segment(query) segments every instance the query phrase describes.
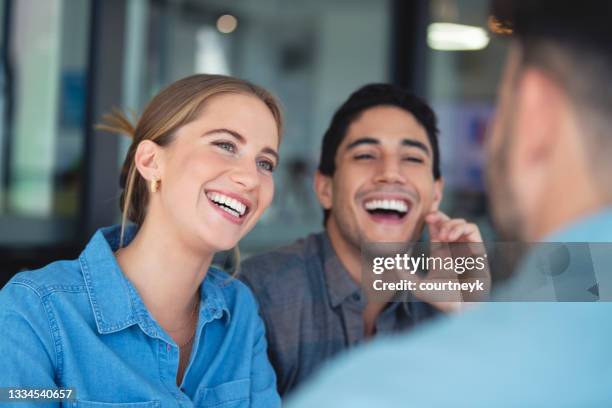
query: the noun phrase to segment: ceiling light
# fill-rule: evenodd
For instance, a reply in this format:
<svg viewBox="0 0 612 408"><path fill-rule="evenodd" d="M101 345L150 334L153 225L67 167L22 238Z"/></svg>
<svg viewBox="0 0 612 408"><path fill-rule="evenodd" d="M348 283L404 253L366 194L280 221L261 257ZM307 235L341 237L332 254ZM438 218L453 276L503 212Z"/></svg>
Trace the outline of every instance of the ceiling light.
<svg viewBox="0 0 612 408"><path fill-rule="evenodd" d="M428 28L428 36L427 41L429 46L433 49L447 51L474 50L484 49L489 44L489 38L485 30L480 27L449 23L431 23Z"/></svg>
<svg viewBox="0 0 612 408"><path fill-rule="evenodd" d="M216 24L217 28L221 33L228 34L233 32L237 27L238 23L236 17L226 14L219 17Z"/></svg>

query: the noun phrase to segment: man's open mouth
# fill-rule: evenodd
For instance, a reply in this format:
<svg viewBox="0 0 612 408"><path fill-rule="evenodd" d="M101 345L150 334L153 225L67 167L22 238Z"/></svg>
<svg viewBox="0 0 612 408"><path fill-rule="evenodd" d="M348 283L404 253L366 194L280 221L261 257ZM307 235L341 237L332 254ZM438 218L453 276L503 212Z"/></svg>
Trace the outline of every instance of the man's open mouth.
<svg viewBox="0 0 612 408"><path fill-rule="evenodd" d="M372 199L364 202L364 209L376 219L385 220L401 220L407 215L411 207L411 203L409 201L401 199Z"/></svg>

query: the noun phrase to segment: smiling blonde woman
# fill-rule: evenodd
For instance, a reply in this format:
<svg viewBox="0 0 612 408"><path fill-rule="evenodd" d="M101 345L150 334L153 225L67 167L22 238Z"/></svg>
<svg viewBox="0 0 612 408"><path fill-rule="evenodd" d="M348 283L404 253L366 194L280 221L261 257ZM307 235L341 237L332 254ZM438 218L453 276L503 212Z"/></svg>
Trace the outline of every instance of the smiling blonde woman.
<svg viewBox="0 0 612 408"><path fill-rule="evenodd" d="M49 389L70 388L76 406L96 407L237 406L270 407L280 405L274 373L267 359L264 328L251 292L237 280L210 266L214 252L231 249L251 229L272 200L274 188L272 174L278 160L278 147L281 135L281 114L277 102L266 90L236 78L197 74L169 85L150 102L135 127L119 113L108 117L106 129L127 133L133 138L121 174L123 225L98 230L77 260L55 262L37 271L19 273L0 291L0 387Z"/></svg>

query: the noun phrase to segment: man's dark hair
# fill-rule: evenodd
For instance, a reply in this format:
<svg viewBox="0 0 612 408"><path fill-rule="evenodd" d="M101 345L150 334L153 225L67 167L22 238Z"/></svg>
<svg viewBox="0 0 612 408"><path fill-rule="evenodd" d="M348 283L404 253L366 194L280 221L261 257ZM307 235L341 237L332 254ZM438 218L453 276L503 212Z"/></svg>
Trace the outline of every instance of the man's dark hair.
<svg viewBox="0 0 612 408"><path fill-rule="evenodd" d="M578 2L551 0L526 1L520 0L492 0L492 15L507 28L511 29L520 42L527 44L533 40L546 39L553 41L561 45L580 48L586 47L599 54L606 54L609 58L612 47L612 27L609 22L612 11L612 3L608 1L594 0L582 0Z"/></svg>
<svg viewBox="0 0 612 408"><path fill-rule="evenodd" d="M587 149L595 166L603 165L608 166L612 155L612 138L609 133L612 123L612 24L610 20L612 16L612 1L604 0L583 0L576 2L553 0L492 0L492 14L502 25L512 30L512 35L518 43L521 56L521 68L535 67L542 70L563 89L571 100L582 126Z"/></svg>
<svg viewBox="0 0 612 408"><path fill-rule="evenodd" d="M323 175L332 176L336 172L335 159L338 148L345 137L349 127L365 110L378 106L387 105L400 108L412 114L417 121L425 130L432 149L433 163L433 175L436 180L441 177L437 121L435 114L428 104L406 90L397 86L389 84L368 84L357 90L341 105L332 118L330 125L323 137L321 153L318 169ZM324 224L329 215L329 211L324 209Z"/></svg>

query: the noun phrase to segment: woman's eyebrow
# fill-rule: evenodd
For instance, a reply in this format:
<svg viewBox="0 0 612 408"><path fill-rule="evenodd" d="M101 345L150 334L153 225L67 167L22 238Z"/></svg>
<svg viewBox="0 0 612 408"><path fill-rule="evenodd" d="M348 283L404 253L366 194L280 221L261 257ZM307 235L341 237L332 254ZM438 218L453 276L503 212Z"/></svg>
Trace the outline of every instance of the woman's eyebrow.
<svg viewBox="0 0 612 408"><path fill-rule="evenodd" d="M262 152L265 153L269 154L274 157L276 162L280 161L279 160L279 156L277 152L273 149L269 147L266 147L262 149Z"/></svg>
<svg viewBox="0 0 612 408"><path fill-rule="evenodd" d="M244 144L246 143L246 139L239 133L233 130L225 128L216 128L218 129L213 129L208 131L203 134L203 136L206 136L217 133L227 133L235 138L240 144Z"/></svg>
<svg viewBox="0 0 612 408"><path fill-rule="evenodd" d="M225 128L214 129L210 130L203 134L203 136L219 133L226 133L230 135L236 139L240 144L244 145L246 142L246 138L239 133L233 130ZM263 153L267 153L274 157L277 162L279 161L279 155L273 148L269 147L264 147L262 150Z"/></svg>

